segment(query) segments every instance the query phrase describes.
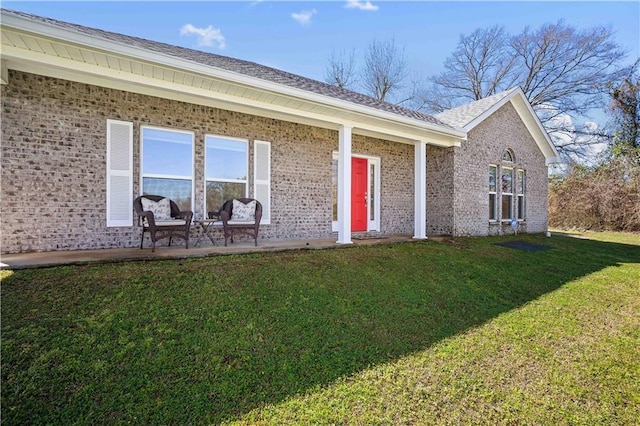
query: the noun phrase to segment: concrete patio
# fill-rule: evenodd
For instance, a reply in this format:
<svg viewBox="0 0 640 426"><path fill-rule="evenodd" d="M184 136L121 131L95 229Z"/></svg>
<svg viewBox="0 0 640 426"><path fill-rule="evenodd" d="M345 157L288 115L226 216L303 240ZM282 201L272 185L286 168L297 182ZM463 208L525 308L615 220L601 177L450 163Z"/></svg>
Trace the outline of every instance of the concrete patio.
<svg viewBox="0 0 640 426"><path fill-rule="evenodd" d="M284 240L279 241L267 240L259 240L258 247L254 246L253 241L241 240L231 243L226 247L222 245L213 245L209 242L202 241L198 246L185 249L181 241L177 241L176 245L170 247L166 246L157 246L154 253L147 244L144 249L136 248L102 249L94 250L63 251L5 254L0 256L0 269L14 270L57 266L64 265L77 265L144 260L160 260L194 258L222 255L285 251L290 250L306 250L340 248L347 248L363 245L384 244L400 242L417 241L408 235L392 235L377 238L373 237L358 238L354 237L352 245L338 244L335 239Z"/></svg>

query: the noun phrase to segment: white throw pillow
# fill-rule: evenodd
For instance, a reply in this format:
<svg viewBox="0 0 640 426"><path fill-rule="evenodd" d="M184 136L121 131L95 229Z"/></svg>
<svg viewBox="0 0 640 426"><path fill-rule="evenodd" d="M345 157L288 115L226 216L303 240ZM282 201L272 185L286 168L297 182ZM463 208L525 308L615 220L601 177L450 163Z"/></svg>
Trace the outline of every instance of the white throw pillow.
<svg viewBox="0 0 640 426"><path fill-rule="evenodd" d="M256 201L254 200L246 204L245 204L235 199L233 201L232 213L231 220L236 221L254 221L255 219Z"/></svg>
<svg viewBox="0 0 640 426"><path fill-rule="evenodd" d="M157 202L144 197L140 200L142 201L142 206L144 211L149 211L153 212L155 221L172 220L170 202L168 198L164 198Z"/></svg>

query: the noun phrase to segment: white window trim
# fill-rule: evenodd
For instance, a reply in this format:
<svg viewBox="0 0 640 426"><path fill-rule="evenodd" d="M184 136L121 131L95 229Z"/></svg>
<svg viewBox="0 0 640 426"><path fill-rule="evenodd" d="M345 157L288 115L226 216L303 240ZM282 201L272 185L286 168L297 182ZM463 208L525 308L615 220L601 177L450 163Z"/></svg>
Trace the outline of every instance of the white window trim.
<svg viewBox="0 0 640 426"><path fill-rule="evenodd" d="M377 196L374 200L374 220L370 219L369 211L367 211L368 222L367 223L368 228L366 232L377 232L381 231L380 221L381 191L381 161L380 157L357 154L352 154L351 158L360 158L368 160L368 166L374 165L375 170L374 187ZM339 222L332 220L332 232L338 232L339 228ZM369 166L367 169L367 188L370 188L370 179ZM339 154L337 151L333 151L332 160L339 160ZM367 206L370 206L370 195L367 189Z"/></svg>
<svg viewBox="0 0 640 426"><path fill-rule="evenodd" d="M500 213L499 217L501 222L511 222L514 218L514 214L515 212L514 207L514 203L515 195L513 191L515 187L515 171L514 167L510 166L501 166L500 169ZM504 170L511 170L511 192L502 192L502 178ZM502 207L503 205L502 200L504 196L511 196L510 207L511 205L511 213L510 218L503 218L503 214Z"/></svg>
<svg viewBox="0 0 640 426"><path fill-rule="evenodd" d="M254 163L253 172L253 190L254 198L256 198L257 188L260 185L267 185L267 195L269 202L268 206L263 205L263 217L261 220L261 224L267 225L271 225L271 208L270 210L271 202L271 142L259 140L254 140L253 163ZM255 150L256 145L263 145L267 147L268 153L268 158L267 169L268 179L257 179L257 172L258 162L255 155L256 149ZM267 215L264 214L266 209ZM268 219L264 219L265 215Z"/></svg>
<svg viewBox="0 0 640 426"><path fill-rule="evenodd" d="M523 169L516 169L516 187L515 210L515 214L517 222L526 222L526 179L527 181L526 175L526 171ZM517 186L518 172L522 172L523 177L522 186L522 194L517 192ZM522 218L517 218L518 214L519 198L522 198L523 208L522 210L523 216Z"/></svg>
<svg viewBox="0 0 640 426"><path fill-rule="evenodd" d="M191 205L190 210L193 210L194 205L195 189L195 137L194 132L190 131L152 126L140 126L140 178L139 187L140 195L143 195L143 181L145 177L158 178L191 180ZM165 131L167 132L187 134L191 136L191 175L147 174L143 174L144 167L143 163L144 153L144 129Z"/></svg>
<svg viewBox="0 0 640 426"><path fill-rule="evenodd" d="M237 183L241 183L245 184L245 189L244 198L248 197L249 193L249 178L248 174L249 170L249 140L242 138L232 137L224 135L209 134L205 134L204 139L204 169L203 173L204 177L203 190L204 197L203 202L203 210L206 216L208 209L206 205L207 200L206 191L207 182L216 181L214 182ZM207 156L206 152L207 148L207 138L224 139L233 141L242 142L246 145L245 166L247 171L247 175L246 179L230 179L211 177L207 176Z"/></svg>
<svg viewBox="0 0 640 426"><path fill-rule="evenodd" d="M490 164L488 169L495 168L496 171L495 176L495 191L491 191L491 188L489 188L488 195L495 194L494 201L494 206L495 218L489 218L489 222L494 223L498 222L500 217L498 209L498 199L499 199L498 195L499 179L501 178L500 171L500 167L494 164ZM491 210L491 206L489 206L489 213Z"/></svg>

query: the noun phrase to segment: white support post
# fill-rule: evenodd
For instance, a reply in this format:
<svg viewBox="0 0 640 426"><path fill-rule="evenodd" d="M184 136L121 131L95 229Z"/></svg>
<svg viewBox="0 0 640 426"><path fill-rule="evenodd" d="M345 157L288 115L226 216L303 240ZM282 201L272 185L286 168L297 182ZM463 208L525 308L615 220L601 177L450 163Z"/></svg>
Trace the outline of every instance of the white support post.
<svg viewBox="0 0 640 426"><path fill-rule="evenodd" d="M414 183L415 193L414 197L415 201L415 209L414 216L415 220L414 229L414 239L427 239L426 230L426 147L427 143L423 141L418 141L415 145L415 181Z"/></svg>
<svg viewBox="0 0 640 426"><path fill-rule="evenodd" d="M338 171L338 236L337 244L352 244L351 235L351 168L352 146L352 127L341 126L339 130L339 148Z"/></svg>
<svg viewBox="0 0 640 426"><path fill-rule="evenodd" d="M6 62L3 58L0 61L0 84L4 85L9 83L8 74L8 70Z"/></svg>

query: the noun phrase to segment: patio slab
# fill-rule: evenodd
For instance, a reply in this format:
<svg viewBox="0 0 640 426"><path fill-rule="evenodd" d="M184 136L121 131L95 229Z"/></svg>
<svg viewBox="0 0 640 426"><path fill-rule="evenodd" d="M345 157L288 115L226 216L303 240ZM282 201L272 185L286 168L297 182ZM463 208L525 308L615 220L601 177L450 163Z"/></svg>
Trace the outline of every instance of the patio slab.
<svg viewBox="0 0 640 426"><path fill-rule="evenodd" d="M201 244L194 248L185 249L183 245L171 246L156 246L155 252L151 252L151 248L128 248L84 250L5 254L0 257L0 269L14 270L57 266L64 265L75 265L143 260L160 260L193 258L224 255L284 251L289 250L306 250L353 247L361 245L384 244L400 242L417 241L406 235L396 235L360 240L353 239L353 244L346 245L336 243L335 239L284 240L278 241L267 240L258 242L258 247L254 246L253 241L241 241L231 244L227 247Z"/></svg>

